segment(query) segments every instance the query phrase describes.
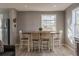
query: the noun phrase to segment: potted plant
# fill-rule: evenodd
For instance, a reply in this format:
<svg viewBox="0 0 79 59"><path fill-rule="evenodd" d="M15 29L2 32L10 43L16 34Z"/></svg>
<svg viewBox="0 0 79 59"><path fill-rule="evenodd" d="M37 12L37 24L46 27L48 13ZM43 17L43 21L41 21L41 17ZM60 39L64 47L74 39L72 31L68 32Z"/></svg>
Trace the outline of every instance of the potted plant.
<svg viewBox="0 0 79 59"><path fill-rule="evenodd" d="M41 28L40 26L39 31L42 31L42 27Z"/></svg>

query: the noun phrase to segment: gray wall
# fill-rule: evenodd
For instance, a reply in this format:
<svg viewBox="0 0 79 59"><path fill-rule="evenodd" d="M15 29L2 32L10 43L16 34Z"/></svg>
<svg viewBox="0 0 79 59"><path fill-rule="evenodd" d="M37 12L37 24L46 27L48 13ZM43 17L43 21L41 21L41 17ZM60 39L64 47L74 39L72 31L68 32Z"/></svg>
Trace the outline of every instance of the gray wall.
<svg viewBox="0 0 79 59"><path fill-rule="evenodd" d="M79 2L78 4L76 3L77 4L72 4L70 7L65 10L65 40L66 44L67 44L72 48L74 48L74 38L70 35L68 34L71 32L67 31L71 29L70 27L71 27L72 15L72 10L73 10L78 7L79 7ZM68 37L68 35L69 35L69 36Z"/></svg>
<svg viewBox="0 0 79 59"><path fill-rule="evenodd" d="M14 24L13 19L15 19L15 17L17 21L17 12L15 9L10 9L9 12L10 24L10 45L14 45L16 43L17 37L17 23L15 28L14 26L15 22Z"/></svg>
<svg viewBox="0 0 79 59"><path fill-rule="evenodd" d="M51 15L56 14L57 18L56 17L57 21L57 31L63 30L61 31L63 31L63 40L64 38L64 12L63 11L55 12L47 12L33 11L34 12L30 11L28 12L18 12L18 14L17 18L19 18L17 20L18 24L17 22L18 31L21 30L25 31L23 32L32 31L38 31L38 29L40 26L41 15L44 14L53 14Z"/></svg>

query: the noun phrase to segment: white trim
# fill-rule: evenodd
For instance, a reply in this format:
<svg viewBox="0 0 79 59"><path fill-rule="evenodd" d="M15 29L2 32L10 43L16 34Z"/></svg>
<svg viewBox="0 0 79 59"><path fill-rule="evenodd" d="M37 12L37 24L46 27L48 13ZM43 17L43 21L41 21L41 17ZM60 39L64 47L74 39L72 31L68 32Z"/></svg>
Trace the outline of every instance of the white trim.
<svg viewBox="0 0 79 59"><path fill-rule="evenodd" d="M75 50L67 44L64 44L66 47L73 51Z"/></svg>

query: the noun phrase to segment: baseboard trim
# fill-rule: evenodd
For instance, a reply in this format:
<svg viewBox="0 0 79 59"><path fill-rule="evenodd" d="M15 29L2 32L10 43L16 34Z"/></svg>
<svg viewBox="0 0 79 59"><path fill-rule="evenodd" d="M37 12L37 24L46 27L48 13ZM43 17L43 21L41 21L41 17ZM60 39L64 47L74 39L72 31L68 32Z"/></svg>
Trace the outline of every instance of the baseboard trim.
<svg viewBox="0 0 79 59"><path fill-rule="evenodd" d="M75 50L67 44L64 44L64 46L65 46L71 50L73 53Z"/></svg>

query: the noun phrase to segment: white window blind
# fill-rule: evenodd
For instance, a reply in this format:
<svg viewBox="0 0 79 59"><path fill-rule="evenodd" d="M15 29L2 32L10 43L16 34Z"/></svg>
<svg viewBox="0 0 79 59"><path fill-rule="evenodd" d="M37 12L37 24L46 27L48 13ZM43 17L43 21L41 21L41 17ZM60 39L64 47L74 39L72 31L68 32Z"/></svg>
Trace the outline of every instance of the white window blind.
<svg viewBox="0 0 79 59"><path fill-rule="evenodd" d="M41 26L43 29L43 31L56 31L56 15L42 15L41 18L42 18L41 21Z"/></svg>
<svg viewBox="0 0 79 59"><path fill-rule="evenodd" d="M75 32L77 37L79 37L79 9L75 11L75 17L76 21L75 26L76 24L75 29L76 31Z"/></svg>
<svg viewBox="0 0 79 59"><path fill-rule="evenodd" d="M73 10L72 14L73 26L72 26L74 31L73 32L75 37L79 37L79 8L77 8Z"/></svg>

